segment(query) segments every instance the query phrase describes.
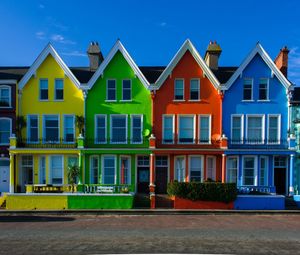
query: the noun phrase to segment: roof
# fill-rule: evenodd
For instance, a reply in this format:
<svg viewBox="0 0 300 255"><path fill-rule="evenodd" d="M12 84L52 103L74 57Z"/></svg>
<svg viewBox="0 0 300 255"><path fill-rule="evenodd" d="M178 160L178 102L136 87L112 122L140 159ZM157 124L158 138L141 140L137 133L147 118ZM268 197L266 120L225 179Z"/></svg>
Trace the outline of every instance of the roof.
<svg viewBox="0 0 300 255"><path fill-rule="evenodd" d="M205 75L210 81L218 91L221 87L219 82L212 71L211 70L206 64L194 46L189 39L187 39L180 48L168 65L159 77L156 82L155 86L152 86L153 89L159 89L167 78L172 72L180 60L184 55L188 50L194 58L195 60L202 69Z"/></svg>
<svg viewBox="0 0 300 255"><path fill-rule="evenodd" d="M300 104L300 87L294 87L294 89L292 93L292 97L290 101L291 104Z"/></svg>
<svg viewBox="0 0 300 255"><path fill-rule="evenodd" d="M81 84L82 83L88 83L88 82L93 75L94 73L94 71L91 71L89 67L70 67L70 69L75 76Z"/></svg>
<svg viewBox="0 0 300 255"><path fill-rule="evenodd" d="M163 66L139 66L139 68L150 84L151 83L155 83L158 78L164 70L167 67Z"/></svg>
<svg viewBox="0 0 300 255"><path fill-rule="evenodd" d="M271 70L272 72L285 87L287 89L288 89L293 86L292 85L277 67L270 57L263 48L260 43L257 43L253 50L250 53L235 72L228 81L224 85L224 89L228 90L239 76L242 74L243 70L247 67L250 62L258 53Z"/></svg>
<svg viewBox="0 0 300 255"><path fill-rule="evenodd" d="M120 40L117 40L117 41L107 56L104 60L100 65L89 81L87 85L87 89L91 89L96 82L98 78L102 75L105 69L117 52L120 52L126 60L133 70L135 75L136 75L144 86L144 87L148 89L149 85L150 85L144 75L135 63L123 45Z"/></svg>
<svg viewBox="0 0 300 255"><path fill-rule="evenodd" d="M58 54L55 50L50 43L49 43L42 51L26 73L22 78L19 83L19 88L21 89L26 85L30 78L34 75L36 71L48 56L50 54L56 61L64 71L64 72L79 89L80 87L80 83L78 80L71 71Z"/></svg>
<svg viewBox="0 0 300 255"><path fill-rule="evenodd" d="M218 70L212 70L214 74L221 84L222 84L226 83L238 68L239 67L220 67L219 65Z"/></svg>
<svg viewBox="0 0 300 255"><path fill-rule="evenodd" d="M6 67L0 67L0 80L14 80L19 81L24 75L28 70L30 68L26 66L22 67L12 66L8 66Z"/></svg>

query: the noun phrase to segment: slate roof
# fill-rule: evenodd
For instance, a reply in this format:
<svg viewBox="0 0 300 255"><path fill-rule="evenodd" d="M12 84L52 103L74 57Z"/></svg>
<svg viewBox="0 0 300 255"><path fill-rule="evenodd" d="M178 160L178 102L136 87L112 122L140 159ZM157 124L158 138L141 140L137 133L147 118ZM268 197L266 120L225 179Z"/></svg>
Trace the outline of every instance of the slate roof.
<svg viewBox="0 0 300 255"><path fill-rule="evenodd" d="M300 87L294 87L294 89L292 93L291 104L300 104Z"/></svg>
<svg viewBox="0 0 300 255"><path fill-rule="evenodd" d="M139 68L143 74L150 84L155 83L155 82L164 70L167 67L163 66L139 66Z"/></svg>
<svg viewBox="0 0 300 255"><path fill-rule="evenodd" d="M214 74L221 84L223 84L227 82L233 74L238 68L239 67L218 67L218 70L212 70Z"/></svg>
<svg viewBox="0 0 300 255"><path fill-rule="evenodd" d="M70 67L70 69L75 76L81 84L82 83L87 83L93 75L94 73L94 71L90 71L90 68L88 67Z"/></svg>

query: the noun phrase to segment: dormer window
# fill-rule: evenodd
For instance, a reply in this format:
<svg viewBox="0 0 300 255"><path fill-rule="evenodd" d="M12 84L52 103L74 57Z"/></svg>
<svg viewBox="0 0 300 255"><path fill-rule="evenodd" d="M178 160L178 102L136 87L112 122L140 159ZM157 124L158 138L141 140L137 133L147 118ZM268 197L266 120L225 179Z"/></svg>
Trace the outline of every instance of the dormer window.
<svg viewBox="0 0 300 255"><path fill-rule="evenodd" d="M268 100L268 79L264 78L262 78L261 80L260 78L259 87L259 100Z"/></svg>
<svg viewBox="0 0 300 255"><path fill-rule="evenodd" d="M11 105L11 88L8 86L0 86L0 107L10 107Z"/></svg>
<svg viewBox="0 0 300 255"><path fill-rule="evenodd" d="M254 99L252 97L252 79L244 79L243 95L243 100L250 100Z"/></svg>
<svg viewBox="0 0 300 255"><path fill-rule="evenodd" d="M39 97L40 95L40 100L48 100L48 79L40 79L40 92Z"/></svg>
<svg viewBox="0 0 300 255"><path fill-rule="evenodd" d="M55 100L63 100L64 98L64 87L63 80L61 79L55 79Z"/></svg>

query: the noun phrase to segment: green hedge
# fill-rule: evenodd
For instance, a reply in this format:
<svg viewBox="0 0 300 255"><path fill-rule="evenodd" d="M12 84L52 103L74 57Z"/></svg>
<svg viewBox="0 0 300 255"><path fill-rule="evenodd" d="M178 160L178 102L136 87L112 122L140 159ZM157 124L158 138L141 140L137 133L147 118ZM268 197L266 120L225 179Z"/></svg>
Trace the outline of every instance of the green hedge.
<svg viewBox="0 0 300 255"><path fill-rule="evenodd" d="M169 196L176 196L182 198L191 200L216 201L228 203L234 201L237 196L237 189L236 184L232 183L208 182L201 183L191 182L190 183L174 181L168 184L167 192Z"/></svg>

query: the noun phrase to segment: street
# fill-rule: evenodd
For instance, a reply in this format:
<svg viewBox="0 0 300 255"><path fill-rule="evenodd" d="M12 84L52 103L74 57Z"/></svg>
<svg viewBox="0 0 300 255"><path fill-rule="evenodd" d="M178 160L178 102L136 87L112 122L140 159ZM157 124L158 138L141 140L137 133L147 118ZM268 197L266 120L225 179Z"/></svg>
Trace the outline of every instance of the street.
<svg viewBox="0 0 300 255"><path fill-rule="evenodd" d="M242 254L300 254L300 215L248 215L235 214L231 215L100 215L30 216L0 216L0 254L87 254L110 253L203 253Z"/></svg>

